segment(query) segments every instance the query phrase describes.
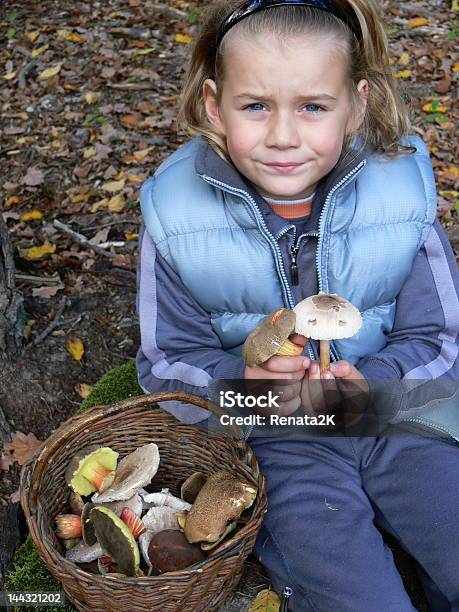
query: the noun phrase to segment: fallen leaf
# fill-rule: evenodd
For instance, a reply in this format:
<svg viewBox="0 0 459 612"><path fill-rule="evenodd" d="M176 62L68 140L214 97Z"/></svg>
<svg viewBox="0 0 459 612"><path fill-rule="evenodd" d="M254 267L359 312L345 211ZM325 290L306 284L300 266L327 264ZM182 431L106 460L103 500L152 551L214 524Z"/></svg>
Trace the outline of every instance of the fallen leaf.
<svg viewBox="0 0 459 612"><path fill-rule="evenodd" d="M52 245L47 242L41 246L33 247L29 248L26 252L25 257L29 259L39 259L46 256L46 255L54 253L56 250L56 245Z"/></svg>
<svg viewBox="0 0 459 612"><path fill-rule="evenodd" d="M66 348L67 350L75 360L80 361L84 353L84 347L83 343L80 338L73 336L68 336L66 340Z"/></svg>
<svg viewBox="0 0 459 612"><path fill-rule="evenodd" d="M108 204L108 207L110 211L115 212L122 212L126 206L126 202L124 196L120 194L111 198Z"/></svg>
<svg viewBox="0 0 459 612"><path fill-rule="evenodd" d="M175 39L175 41L181 43L185 44L189 44L192 42L192 38L188 35L176 34Z"/></svg>
<svg viewBox="0 0 459 612"><path fill-rule="evenodd" d="M403 52L398 61L398 64L403 66L407 66L408 65L410 61L410 57L408 53L407 52Z"/></svg>
<svg viewBox="0 0 459 612"><path fill-rule="evenodd" d="M402 70L404 71L400 71L393 74L394 78L398 79L399 78L408 78L412 76L412 71L410 70Z"/></svg>
<svg viewBox="0 0 459 612"><path fill-rule="evenodd" d="M92 388L92 386L86 383L79 383L75 385L75 390L78 394L78 395L84 399L88 397L91 392Z"/></svg>
<svg viewBox="0 0 459 612"><path fill-rule="evenodd" d="M417 17L410 19L407 23L407 28L409 29L413 29L419 27L425 26L429 23L428 19L423 17Z"/></svg>
<svg viewBox="0 0 459 612"><path fill-rule="evenodd" d="M42 446L43 442L37 439L33 433L25 434L23 432L17 431L12 434L12 442L4 444L4 449L12 454L13 460L21 465L25 465L38 449Z"/></svg>
<svg viewBox="0 0 459 612"><path fill-rule="evenodd" d="M20 217L20 221L22 221L26 222L32 220L38 220L42 219L44 215L41 211L35 210L33 210L28 212L21 215Z"/></svg>
<svg viewBox="0 0 459 612"><path fill-rule="evenodd" d="M11 503L19 503L20 501L20 488L18 488L12 495L11 493L10 499Z"/></svg>
<svg viewBox="0 0 459 612"><path fill-rule="evenodd" d="M426 112L441 112L443 113L448 111L448 107L447 107L443 105L439 105L438 102L430 102L428 103L423 105L422 110Z"/></svg>
<svg viewBox="0 0 459 612"><path fill-rule="evenodd" d="M42 170L36 166L28 168L26 174L22 180L22 183L31 186L36 186L42 183L44 179L44 174Z"/></svg>
<svg viewBox="0 0 459 612"><path fill-rule="evenodd" d="M48 49L49 45L47 44L46 44L34 50L32 50L31 55L32 58L37 57L41 55Z"/></svg>
<svg viewBox="0 0 459 612"><path fill-rule="evenodd" d="M84 95L84 98L87 104L92 104L96 102L102 97L102 93L100 92L87 91Z"/></svg>
<svg viewBox="0 0 459 612"><path fill-rule="evenodd" d="M267 589L263 589L263 590L259 592L249 608L248 612L279 612L281 603L280 599L276 592Z"/></svg>
<svg viewBox="0 0 459 612"><path fill-rule="evenodd" d="M53 287L49 286L45 286L37 288L32 288L32 297L39 297L47 299L56 295L58 291L62 290L65 287L64 286L55 286Z"/></svg>
<svg viewBox="0 0 459 612"><path fill-rule="evenodd" d="M32 328L36 323L36 320L32 319L28 319L25 324L24 326L23 333L23 337L26 341L27 340L29 339Z"/></svg>
<svg viewBox="0 0 459 612"><path fill-rule="evenodd" d="M109 232L110 232L110 227L105 227L107 228L103 228L96 233L93 238L90 239L90 243L95 245L99 245L99 244L107 241Z"/></svg>
<svg viewBox="0 0 459 612"><path fill-rule="evenodd" d="M5 201L5 205L4 203L5 208L9 208L10 207L14 204L16 204L19 202L19 198L16 196L9 196Z"/></svg>
<svg viewBox="0 0 459 612"><path fill-rule="evenodd" d="M452 66L452 71L455 72L459 72L459 63L457 63Z"/></svg>
<svg viewBox="0 0 459 612"><path fill-rule="evenodd" d="M103 186L102 184L102 189L113 193L119 191L123 189L125 185L125 179L118 181L112 181L106 182Z"/></svg>
<svg viewBox="0 0 459 612"><path fill-rule="evenodd" d="M58 64L54 66L44 70L38 76L38 80L45 80L52 77L57 75L60 71L62 66L61 64Z"/></svg>
<svg viewBox="0 0 459 612"><path fill-rule="evenodd" d="M4 453L0 458L0 470L5 471L9 471L9 468L14 464L14 460L11 453Z"/></svg>

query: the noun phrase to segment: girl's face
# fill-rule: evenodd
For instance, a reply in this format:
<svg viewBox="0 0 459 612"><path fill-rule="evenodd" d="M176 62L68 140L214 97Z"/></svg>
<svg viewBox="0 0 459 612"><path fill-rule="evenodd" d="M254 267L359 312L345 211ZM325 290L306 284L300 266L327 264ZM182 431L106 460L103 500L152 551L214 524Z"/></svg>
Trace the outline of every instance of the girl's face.
<svg viewBox="0 0 459 612"><path fill-rule="evenodd" d="M320 179L330 172L339 160L345 134L356 130L363 120L369 83L364 80L357 85L362 102L359 117L352 118L347 78L346 55L335 43L322 39L292 39L287 46L281 46L273 36L261 40L244 41L237 37L237 44L231 40L225 60L225 77L220 108L216 101L216 84L211 78L205 81L203 91L207 115L216 128L225 135L229 154L236 168L251 181L261 195L275 198L298 199L311 195L315 191ZM299 165L283 171L272 166L275 162L281 164L291 163Z"/></svg>

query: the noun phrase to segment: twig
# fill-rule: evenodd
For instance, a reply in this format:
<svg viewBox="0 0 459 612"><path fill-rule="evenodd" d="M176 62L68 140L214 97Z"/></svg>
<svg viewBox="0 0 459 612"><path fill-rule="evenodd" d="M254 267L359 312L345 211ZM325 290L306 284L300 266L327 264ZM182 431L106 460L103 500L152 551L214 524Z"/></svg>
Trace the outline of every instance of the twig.
<svg viewBox="0 0 459 612"><path fill-rule="evenodd" d="M12 430L8 421L1 407L0 408L0 439L4 445L7 442L11 442L11 436Z"/></svg>
<svg viewBox="0 0 459 612"><path fill-rule="evenodd" d="M66 296L62 296L59 304L58 309L52 321L44 331L39 335L29 344L25 346L25 349L28 350L42 342L59 324L59 320L62 315L66 305Z"/></svg>
<svg viewBox="0 0 459 612"><path fill-rule="evenodd" d="M25 89L27 84L26 81L28 75L32 70L38 62L38 58L34 58L29 62L27 63L21 71L18 76L18 87L21 89Z"/></svg>
<svg viewBox="0 0 459 612"><path fill-rule="evenodd" d="M140 221L125 219L120 219L120 220L109 222L102 224L93 225L87 226L83 229L87 230L91 230L103 228L116 225L118 224L122 224L127 223L125 224L141 225Z"/></svg>
<svg viewBox="0 0 459 612"><path fill-rule="evenodd" d="M61 284L61 280L58 274L56 272L56 276L52 277L44 277L28 275L24 274L16 273L15 276L16 281L23 281L35 285L57 286Z"/></svg>
<svg viewBox="0 0 459 612"><path fill-rule="evenodd" d="M53 222L54 226L67 234L75 241L93 250L97 253L106 257L112 258L116 256L116 254L110 252L98 246L93 244L84 236L73 230L67 225L55 219Z"/></svg>
<svg viewBox="0 0 459 612"><path fill-rule="evenodd" d="M188 15L184 12L174 8L155 4L150 4L147 8L163 14L169 15L175 18L182 19L186 19Z"/></svg>
<svg viewBox="0 0 459 612"><path fill-rule="evenodd" d="M152 90L156 87L152 81L148 83L105 83L105 85L111 88L122 90L130 90L135 91L148 90Z"/></svg>

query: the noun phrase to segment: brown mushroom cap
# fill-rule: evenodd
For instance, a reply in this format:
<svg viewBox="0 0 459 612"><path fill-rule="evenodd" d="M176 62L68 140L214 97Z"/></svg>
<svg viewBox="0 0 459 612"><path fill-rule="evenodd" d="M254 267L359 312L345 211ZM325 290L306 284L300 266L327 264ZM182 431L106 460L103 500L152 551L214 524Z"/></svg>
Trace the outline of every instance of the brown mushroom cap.
<svg viewBox="0 0 459 612"><path fill-rule="evenodd" d="M271 357L277 353L283 344L294 331L296 319L295 311L284 308L272 312L250 333L245 342L243 348L243 358L246 364L250 367L255 367L266 361Z"/></svg>
<svg viewBox="0 0 459 612"><path fill-rule="evenodd" d="M237 519L244 510L252 505L257 493L256 488L252 485L240 481L234 476L225 470L220 470L209 477L197 496L193 505L186 518L184 533L190 543L205 541L214 542L218 540L230 521Z"/></svg>
<svg viewBox="0 0 459 612"><path fill-rule="evenodd" d="M306 298L297 304L293 309L296 314L295 331L309 338L320 340L331 340L351 337L359 330L362 324L362 318L358 309L347 300L335 294L319 292L319 294Z"/></svg>
<svg viewBox="0 0 459 612"><path fill-rule="evenodd" d="M152 566L161 572L167 572L180 570L201 561L205 559L206 557L198 545L189 543L181 531L175 530L164 530L154 535L151 539L148 548L148 557Z"/></svg>
<svg viewBox="0 0 459 612"><path fill-rule="evenodd" d="M204 473L200 472L195 472L185 480L181 486L181 490L180 494L182 499L187 502L192 504L195 500L199 492L206 481L207 477Z"/></svg>

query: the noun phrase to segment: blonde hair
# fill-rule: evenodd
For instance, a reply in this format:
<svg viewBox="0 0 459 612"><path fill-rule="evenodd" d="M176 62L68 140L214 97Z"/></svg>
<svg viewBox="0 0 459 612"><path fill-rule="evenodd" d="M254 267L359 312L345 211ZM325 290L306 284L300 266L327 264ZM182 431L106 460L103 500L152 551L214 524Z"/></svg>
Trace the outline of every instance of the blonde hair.
<svg viewBox="0 0 459 612"><path fill-rule="evenodd" d="M203 85L206 79L213 79L217 87L217 103L220 104L225 72L224 58L233 33L250 39L267 32L276 35L282 41L290 37L319 34L323 36L332 37L337 46L347 49L349 60L348 72L350 88L352 112L358 110L359 96L356 85L364 78L369 82L369 95L363 122L357 132L346 136L344 140L341 160L349 154L352 141L357 135L362 138L361 152L367 145L390 159L415 152L416 147L406 147L398 143L400 138L410 133L411 125L409 110L398 89L390 67L388 44L381 19L373 0L334 0L349 14L354 13L362 31L360 41L346 24L331 13L302 5L289 5L274 7L251 14L235 25L224 37L217 51L215 47L215 40L220 24L235 8L241 5L241 0L217 0L206 12L206 18L193 47L182 90L177 121L180 128L186 130L192 136L203 135L222 158L232 165L225 139L208 119L203 98Z"/></svg>

